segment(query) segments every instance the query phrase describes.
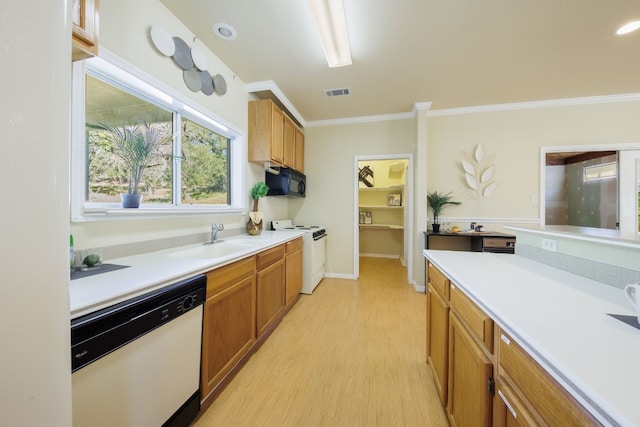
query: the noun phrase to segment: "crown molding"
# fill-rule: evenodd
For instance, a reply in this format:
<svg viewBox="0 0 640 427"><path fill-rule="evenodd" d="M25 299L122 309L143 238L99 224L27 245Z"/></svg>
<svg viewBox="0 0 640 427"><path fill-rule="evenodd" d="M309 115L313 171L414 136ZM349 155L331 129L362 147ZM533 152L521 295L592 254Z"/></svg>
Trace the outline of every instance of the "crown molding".
<svg viewBox="0 0 640 427"><path fill-rule="evenodd" d="M471 114L487 112L512 111L530 109L559 107L597 104L621 102L636 101L640 101L640 93L625 94L571 98L548 100L521 102L456 108L429 111L427 116L432 117Z"/></svg>
<svg viewBox="0 0 640 427"><path fill-rule="evenodd" d="M246 91L251 94L258 94L262 92L271 92L273 96L269 96L269 98L275 97L286 108L290 114L302 127L306 127L307 124L303 117L276 84L271 80L267 81L264 81L245 84Z"/></svg>
<svg viewBox="0 0 640 427"><path fill-rule="evenodd" d="M306 127L317 127L341 125L377 122L412 119L416 116L412 111L407 113L402 113L368 116L363 116L347 118L312 121L308 122Z"/></svg>
<svg viewBox="0 0 640 427"><path fill-rule="evenodd" d="M412 119L416 117L418 111L427 110L427 117L450 116L490 112L513 111L531 109L600 104L610 103L640 101L640 93L633 93L613 95L582 97L522 102L486 105L435 110L431 110L432 102L416 102L411 112L332 119L312 121L306 121L284 94L272 80L247 84L245 89L250 93L270 91L289 111L304 128L342 125Z"/></svg>

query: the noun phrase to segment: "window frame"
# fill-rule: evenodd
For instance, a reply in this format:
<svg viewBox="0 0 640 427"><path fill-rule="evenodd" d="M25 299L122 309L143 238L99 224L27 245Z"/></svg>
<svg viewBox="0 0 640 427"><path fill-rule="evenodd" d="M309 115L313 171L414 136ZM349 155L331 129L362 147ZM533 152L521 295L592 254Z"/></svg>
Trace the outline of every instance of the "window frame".
<svg viewBox="0 0 640 427"><path fill-rule="evenodd" d="M618 161L610 162L599 164L592 165L583 167L583 184L598 183L601 181L614 179L618 179L618 172L617 167ZM612 175L602 175L602 171L609 171L610 170L614 171ZM597 176L590 176L589 171L594 171L592 170L597 170Z"/></svg>
<svg viewBox="0 0 640 427"><path fill-rule="evenodd" d="M245 172L246 146L244 133L197 103L106 50L102 50L100 57L74 62L72 70L72 111L70 157L70 206L72 222L101 221L132 217L167 217L181 215L242 214L246 209L245 192ZM85 76L87 72L129 93L174 113L174 136L179 122L184 118L230 139L229 148L229 205L189 205L175 204L143 205L136 209L125 209L115 203L98 203L85 201L85 194L87 171L86 157L85 114ZM180 185L180 162L174 161L174 171L173 186Z"/></svg>

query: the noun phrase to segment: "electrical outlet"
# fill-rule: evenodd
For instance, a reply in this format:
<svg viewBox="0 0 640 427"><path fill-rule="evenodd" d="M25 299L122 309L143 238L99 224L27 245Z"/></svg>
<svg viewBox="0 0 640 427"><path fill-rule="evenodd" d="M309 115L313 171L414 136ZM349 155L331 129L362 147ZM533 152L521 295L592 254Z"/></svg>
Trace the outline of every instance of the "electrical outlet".
<svg viewBox="0 0 640 427"><path fill-rule="evenodd" d="M555 252L556 250L557 252L557 241L554 239L543 238L541 242L541 247L546 250Z"/></svg>

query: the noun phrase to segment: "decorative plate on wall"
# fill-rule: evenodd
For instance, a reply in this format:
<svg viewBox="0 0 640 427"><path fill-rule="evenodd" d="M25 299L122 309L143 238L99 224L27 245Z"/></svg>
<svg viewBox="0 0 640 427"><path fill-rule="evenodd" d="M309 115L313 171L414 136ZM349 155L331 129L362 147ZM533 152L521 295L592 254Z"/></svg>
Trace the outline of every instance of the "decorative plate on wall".
<svg viewBox="0 0 640 427"><path fill-rule="evenodd" d="M207 66L207 61L204 53L199 47L194 45L191 49L191 56L194 64L198 69L202 71L206 70Z"/></svg>
<svg viewBox="0 0 640 427"><path fill-rule="evenodd" d="M214 89L213 82L212 78L208 71L204 70L205 71L199 71L199 75L201 80L201 91L206 95L211 95L214 93Z"/></svg>
<svg viewBox="0 0 640 427"><path fill-rule="evenodd" d="M196 92L200 90L202 85L200 76L198 70L194 67L183 71L183 78L186 85L191 91Z"/></svg>
<svg viewBox="0 0 640 427"><path fill-rule="evenodd" d="M178 37L172 37L175 45L175 52L173 56L174 61L182 68L185 70L188 70L192 68L194 64L191 55L191 50L184 40Z"/></svg>
<svg viewBox="0 0 640 427"><path fill-rule="evenodd" d="M154 45L159 52L166 56L172 56L175 52L175 45L174 41L172 37L168 31L161 27L156 25L151 27L150 34L151 38Z"/></svg>
<svg viewBox="0 0 640 427"><path fill-rule="evenodd" d="M187 43L179 37L172 37L170 33L160 26L155 25L150 28L149 33L150 38L153 45L161 55L172 57L174 61L182 70L184 83L191 91L195 92L202 91L202 93L209 96L215 93L221 96L227 93L227 85L223 75L217 74L212 77L211 73L206 70L207 66L206 54L201 47L197 46L189 47Z"/></svg>
<svg viewBox="0 0 640 427"><path fill-rule="evenodd" d="M227 92L227 87L225 79L220 74L216 74L213 78L213 83L215 92L219 95L223 95Z"/></svg>

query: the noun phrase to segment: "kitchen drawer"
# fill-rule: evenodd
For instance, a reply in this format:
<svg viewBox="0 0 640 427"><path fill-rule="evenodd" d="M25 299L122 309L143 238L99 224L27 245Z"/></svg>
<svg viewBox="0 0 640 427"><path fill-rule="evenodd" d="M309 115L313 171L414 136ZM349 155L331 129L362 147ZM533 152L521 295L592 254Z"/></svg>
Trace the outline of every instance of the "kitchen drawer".
<svg viewBox="0 0 640 427"><path fill-rule="evenodd" d="M288 254L302 247L302 236L291 241L285 243L286 253Z"/></svg>
<svg viewBox="0 0 640 427"><path fill-rule="evenodd" d="M543 420L549 425L568 427L600 426L600 424L571 396L533 359L514 341L504 331L500 331L499 350L499 374L506 377L521 393Z"/></svg>
<svg viewBox="0 0 640 427"><path fill-rule="evenodd" d="M445 300L449 301L450 295L450 280L435 267L430 262L428 265L428 280L432 287L436 289Z"/></svg>
<svg viewBox="0 0 640 427"><path fill-rule="evenodd" d="M244 278L255 274L255 257L252 256L213 270L207 273L207 299L217 294L232 285L235 284Z"/></svg>
<svg viewBox="0 0 640 427"><path fill-rule="evenodd" d="M257 254L257 270L260 271L273 264L278 261L283 259L285 252L285 244L280 245L275 247L264 251Z"/></svg>
<svg viewBox="0 0 640 427"><path fill-rule="evenodd" d="M495 426L523 427L527 426L540 426L541 424L536 420L527 407L517 395L512 388L508 386L505 382L499 379L496 383L496 403L494 416Z"/></svg>
<svg viewBox="0 0 640 427"><path fill-rule="evenodd" d="M492 319L472 301L459 289L454 285L450 285L450 297L451 307L464 322L468 328L485 347L491 353L493 353L493 341L494 323Z"/></svg>

